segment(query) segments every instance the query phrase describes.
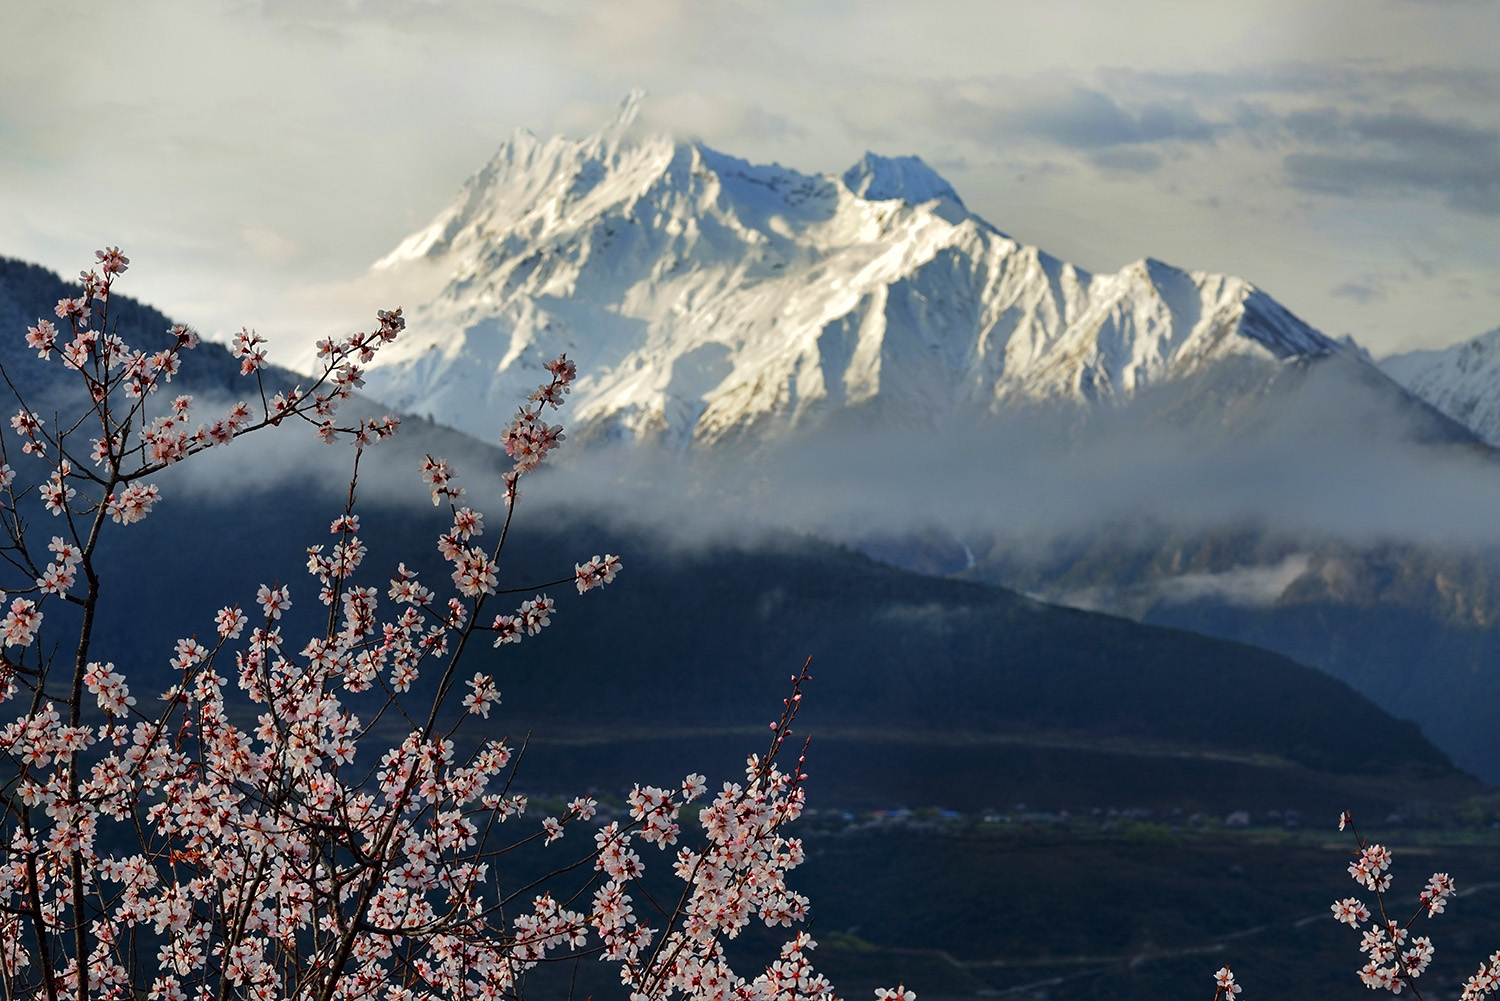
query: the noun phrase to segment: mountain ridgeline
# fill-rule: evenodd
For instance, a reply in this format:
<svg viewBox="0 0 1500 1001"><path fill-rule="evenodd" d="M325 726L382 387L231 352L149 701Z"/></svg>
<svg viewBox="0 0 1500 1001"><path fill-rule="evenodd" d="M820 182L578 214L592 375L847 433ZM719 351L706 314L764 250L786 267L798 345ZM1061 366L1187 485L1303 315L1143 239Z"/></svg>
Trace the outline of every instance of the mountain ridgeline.
<svg viewBox="0 0 1500 1001"><path fill-rule="evenodd" d="M1042 542L1012 538L973 540L973 562L934 539L924 549L893 550L889 541L873 547L878 554L908 565L926 560L930 570L1011 587L1048 600L1256 645L1319 667L1347 682L1397 717L1413 719L1463 767L1493 782L1500 778L1500 742L1491 713L1500 692L1500 549L1454 543L1348 540L1245 523L1201 527L1132 520Z"/></svg>
<svg viewBox="0 0 1500 1001"><path fill-rule="evenodd" d="M473 433L492 434L550 357L566 350L580 365L567 423L573 441L651 443L692 456L761 454L766 466L812 454L853 490L814 500L844 515L850 495L882 492L893 463L851 459L845 440L921 448L957 485L931 480L935 509L967 490L954 524L919 510L910 524L883 527L893 544L869 549L910 568L936 568L1094 608L1264 645L1333 672L1399 716L1414 718L1466 767L1500 781L1500 743L1483 708L1500 688L1487 573L1454 572L1455 563L1494 563L1468 527L1436 527L1439 505L1493 478L1481 414L1493 393L1491 336L1442 364L1463 376L1413 373L1433 359L1375 365L1354 341L1323 336L1248 281L1142 259L1112 274L1092 274L1011 237L971 211L951 185L918 158L867 155L840 175L750 163L695 142L639 132L635 96L599 132L578 140L516 132L464 186L451 205L375 265L377 272L433 276L432 297L414 307L411 336L368 374L371 394ZM1015 513L985 502L1001 470L1049 472L1068 464L1055 523L1012 529ZM1186 600L1202 572L1257 577L1263 583L1250 601L1226 591ZM957 561L932 560L920 537L932 525L975 544ZM1259 594L1299 552L1315 555L1274 597ZM1185 550L1209 555L1210 569L1171 559ZM1153 537L1163 519L1181 547ZM1316 516L1299 509L1303 497L1323 505ZM1063 518L1082 505L1096 521ZM1430 504L1433 526L1412 524ZM1434 504L1407 488L1425 482ZM1107 472L1076 476L1092 462Z"/></svg>
<svg viewBox="0 0 1500 1001"><path fill-rule="evenodd" d="M0 358L14 387L32 409L43 414L56 405L66 412L77 403L83 387L65 371L55 356L50 360L41 359L26 343L26 329L44 318L63 326L53 311L59 299L78 295L80 286L41 266L0 255ZM166 394L175 389L221 398L244 395L254 384L242 379L240 362L222 345L206 341L185 355L183 376L159 391ZM125 295L114 295L109 302L109 329L137 350L152 352L171 346L176 340L167 330L176 323L160 311ZM261 372L268 386L277 389L298 384L308 385L313 380L275 365L265 365Z"/></svg>
<svg viewBox="0 0 1500 1001"><path fill-rule="evenodd" d="M482 435L535 383L540 364L565 350L579 363L573 424L589 438L661 442L677 449L765 441L842 416L864 427L973 427L1022 411L1061 412L1065 420L1134 403L1172 422L1254 423L1300 392L1309 370L1334 368L1380 408L1406 409L1410 433L1425 439L1466 440L1469 433L1397 387L1357 349L1320 334L1240 277L1185 271L1148 257L1111 274L1092 274L1011 238L966 208L952 187L918 158L867 155L842 175L809 175L780 165L754 165L696 142L633 134L634 98L609 125L581 141L516 133L463 187L454 203L374 266L379 273L434 275L441 288L413 309L410 336L371 368L368 391L392 405Z"/></svg>

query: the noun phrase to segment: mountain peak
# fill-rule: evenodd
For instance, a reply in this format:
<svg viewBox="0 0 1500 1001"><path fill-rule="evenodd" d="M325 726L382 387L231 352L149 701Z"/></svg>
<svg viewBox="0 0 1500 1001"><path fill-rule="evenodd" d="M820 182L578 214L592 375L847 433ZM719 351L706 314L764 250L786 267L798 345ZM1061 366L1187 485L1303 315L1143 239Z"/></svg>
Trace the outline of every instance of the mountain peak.
<svg viewBox="0 0 1500 1001"><path fill-rule="evenodd" d="M602 129L585 139L513 139L467 183L454 204L386 260L393 267L421 257L448 277L440 295L411 311L413 334L367 373L372 396L484 435L500 410L532 387L541 363L563 350L580 361L574 421L590 436L654 439L683 445L772 436L850 412L859 421L910 427L992 419L1013 405L1122 405L1153 386L1189 387L1200 373L1235 358L1245 387L1291 360L1327 357L1335 346L1246 281L1142 259L1111 275L1091 275L1008 237L966 209L951 186L919 157L866 154L841 176L804 174L792 168L748 162L702 145L634 132L643 94L636 90Z"/></svg>
<svg viewBox="0 0 1500 1001"><path fill-rule="evenodd" d="M900 199L916 206L937 199L949 199L962 206L962 202L952 187L935 171L917 156L886 157L868 151L860 160L843 174L842 181L851 192L869 201Z"/></svg>
<svg viewBox="0 0 1500 1001"><path fill-rule="evenodd" d="M614 116L604 127L603 131L626 129L635 122L647 97L647 92L642 88L637 87L631 89L621 101Z"/></svg>
<svg viewBox="0 0 1500 1001"><path fill-rule="evenodd" d="M608 147L617 147L627 139L636 123L647 97L647 91L638 87L632 89L621 101L614 113L587 141L590 145Z"/></svg>

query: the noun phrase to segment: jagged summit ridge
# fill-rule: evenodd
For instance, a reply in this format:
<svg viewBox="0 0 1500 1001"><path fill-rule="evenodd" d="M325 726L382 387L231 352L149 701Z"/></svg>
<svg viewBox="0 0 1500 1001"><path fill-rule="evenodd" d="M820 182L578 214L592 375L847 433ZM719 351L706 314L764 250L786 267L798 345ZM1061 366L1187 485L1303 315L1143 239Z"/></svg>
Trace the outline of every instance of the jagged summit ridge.
<svg viewBox="0 0 1500 1001"><path fill-rule="evenodd" d="M937 426L956 419L984 421L1019 403L1120 404L1149 387L1185 379L1231 356L1269 366L1345 352L1242 279L1179 269L1147 258L1112 274L1094 275L1011 238L968 210L948 183L918 158L866 155L844 174L806 174L778 165L756 165L689 140L628 134L640 100L634 95L605 129L578 141L516 132L463 187L451 205L377 264L378 268L438 267L449 277L440 294L412 311L409 338L369 373L369 389L390 403L488 437L508 416L512 401L530 389L544 360L565 350L580 363L572 420L594 434L706 444L743 434L775 434L855 409L863 420Z"/></svg>

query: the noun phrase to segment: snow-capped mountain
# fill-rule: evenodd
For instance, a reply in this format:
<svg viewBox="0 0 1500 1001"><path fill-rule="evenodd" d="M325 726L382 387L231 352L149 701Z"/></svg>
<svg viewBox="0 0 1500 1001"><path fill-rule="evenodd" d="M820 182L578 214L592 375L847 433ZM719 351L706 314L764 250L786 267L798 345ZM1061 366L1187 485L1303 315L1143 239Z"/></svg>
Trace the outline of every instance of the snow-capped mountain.
<svg viewBox="0 0 1500 1001"><path fill-rule="evenodd" d="M1447 349L1414 351L1389 357L1380 362L1381 368L1397 382L1447 416L1466 426L1491 445L1500 445L1500 327Z"/></svg>
<svg viewBox="0 0 1500 1001"><path fill-rule="evenodd" d="M570 423L594 435L704 443L814 424L843 409L859 410L861 419L933 428L955 419L982 420L1017 405L1062 402L1097 407L1124 403L1154 387L1183 385L1233 359L1236 385L1255 386L1291 365L1338 356L1387 383L1356 350L1327 339L1242 278L1182 270L1148 258L1112 274L1091 274L1011 238L968 210L952 187L918 158L867 155L841 176L804 174L778 165L754 165L694 142L630 137L638 93L601 132L577 141L518 132L465 185L452 205L375 266L378 270L436 269L448 282L434 300L413 310L406 337L368 375L369 392L391 404L489 438L538 380L542 362L565 350L580 366ZM1223 405L1223 379L1212 392Z"/></svg>

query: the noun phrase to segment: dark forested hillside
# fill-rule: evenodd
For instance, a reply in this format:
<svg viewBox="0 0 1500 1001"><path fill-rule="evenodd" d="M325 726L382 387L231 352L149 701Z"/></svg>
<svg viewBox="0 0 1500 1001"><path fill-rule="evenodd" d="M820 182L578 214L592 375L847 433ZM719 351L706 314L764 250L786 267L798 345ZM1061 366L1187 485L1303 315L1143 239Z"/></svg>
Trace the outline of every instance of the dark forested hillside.
<svg viewBox="0 0 1500 1001"><path fill-rule="evenodd" d="M589 521L558 522L555 514L523 503L501 570L503 588L568 576L575 561L606 550L624 554L627 571L615 587L582 599L558 587L557 625L518 646L473 648L468 663L498 676L505 703L487 729L537 729L530 774L537 783L626 783L630 763L652 771L702 753L731 767L735 756L758 746L794 670L810 655L816 665L804 725L818 737L828 795L846 802L981 806L1016 798L1073 807L1136 801L1229 809L1280 804L1330 810L1356 796L1387 809L1455 801L1480 790L1410 724L1393 718L1343 683L1275 654L1237 644L1035 602L998 587L920 576L805 537L752 547L682 548L666 536L612 531ZM165 471L157 513L136 526L108 525L100 555L105 581L96 648L144 686L167 683L166 661L176 638L209 632L213 611L232 602L249 607L259 583L290 582L298 605L284 625L289 637L321 631L324 614L302 569L306 546L324 542L345 490L351 453L306 446L304 429L283 427L195 463L196 479ZM506 462L495 449L430 423L412 419L395 441L369 454L361 471L367 582L380 585L399 560L423 570L429 583L446 583L448 571L433 543L447 523L428 504L414 467L429 451L447 454L477 476L471 502L499 517L501 505L481 489ZM28 356L23 328L71 288L45 270L9 260L0 265L0 309L6 365L20 386L46 392L64 372ZM227 350L207 343L187 361L176 385L201 392L247 391ZM170 319L119 296L111 308L121 334L145 346L162 338ZM41 514L33 530L51 529Z"/></svg>

